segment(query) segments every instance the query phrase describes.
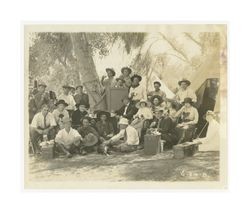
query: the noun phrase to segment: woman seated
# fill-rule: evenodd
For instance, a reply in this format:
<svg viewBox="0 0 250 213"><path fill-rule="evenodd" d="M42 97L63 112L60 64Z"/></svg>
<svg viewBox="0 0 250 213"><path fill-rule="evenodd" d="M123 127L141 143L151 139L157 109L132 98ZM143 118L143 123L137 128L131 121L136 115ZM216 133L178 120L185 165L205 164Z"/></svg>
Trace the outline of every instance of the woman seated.
<svg viewBox="0 0 250 213"><path fill-rule="evenodd" d="M177 106L177 105L174 100L170 99L166 99L165 104L166 102L166 105L164 109L164 113L166 117L170 117L174 122L176 122L176 118L175 116L177 112L178 107Z"/></svg>
<svg viewBox="0 0 250 213"><path fill-rule="evenodd" d="M136 106L138 109L137 113L134 115L134 119L131 123L131 127L132 125L137 131L140 138L141 136L142 128L145 127L146 129L149 125L149 120L153 119L153 114L150 107L150 102L149 104L146 100L142 100L136 104Z"/></svg>
<svg viewBox="0 0 250 213"><path fill-rule="evenodd" d="M99 111L97 114L97 120L96 127L98 134L99 132L100 140L103 141L110 139L114 134L114 130L113 125L110 121L110 113L108 112L103 111Z"/></svg>
<svg viewBox="0 0 250 213"><path fill-rule="evenodd" d="M81 100L80 103L76 104L77 110L73 112L72 117L72 127L75 129L79 128L81 125L81 119L89 114L88 112L89 106L85 101Z"/></svg>
<svg viewBox="0 0 250 213"><path fill-rule="evenodd" d="M184 142L191 141L193 136L194 131L197 123L198 123L199 115L197 110L193 105L192 106L193 102L191 98L185 98L183 103L184 105L175 115L175 117L179 119L178 126L177 124L177 128L179 135L179 139L178 143L182 143Z"/></svg>
<svg viewBox="0 0 250 213"><path fill-rule="evenodd" d="M157 95L153 95L155 96L152 96L151 101L152 105L151 106L152 111L154 114L156 110L163 109L165 106L165 104L161 96Z"/></svg>

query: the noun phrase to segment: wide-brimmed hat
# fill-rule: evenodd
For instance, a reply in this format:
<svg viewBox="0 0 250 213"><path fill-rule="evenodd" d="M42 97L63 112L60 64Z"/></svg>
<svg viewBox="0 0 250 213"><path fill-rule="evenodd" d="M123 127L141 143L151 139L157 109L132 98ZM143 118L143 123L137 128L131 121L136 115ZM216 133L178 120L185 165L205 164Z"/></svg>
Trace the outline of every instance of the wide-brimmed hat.
<svg viewBox="0 0 250 213"><path fill-rule="evenodd" d="M66 123L71 122L71 119L68 117L64 117L62 121L64 122L62 123Z"/></svg>
<svg viewBox="0 0 250 213"><path fill-rule="evenodd" d="M76 85L76 89L80 88L79 87L83 88L83 86L82 85L78 85L77 87Z"/></svg>
<svg viewBox="0 0 250 213"><path fill-rule="evenodd" d="M179 81L178 84L178 85L182 85L180 84L184 82L189 86L191 85L191 82L190 81L186 79L183 79Z"/></svg>
<svg viewBox="0 0 250 213"><path fill-rule="evenodd" d="M92 118L88 116L85 116L80 119L80 123L82 123L82 121L86 119L90 122L91 122Z"/></svg>
<svg viewBox="0 0 250 213"><path fill-rule="evenodd" d="M132 73L132 69L128 67L124 67L121 69L121 73L124 73L125 70L129 70L128 71L130 75Z"/></svg>
<svg viewBox="0 0 250 213"><path fill-rule="evenodd" d="M127 118L121 117L119 123L117 124L122 125L129 125L129 122Z"/></svg>
<svg viewBox="0 0 250 213"><path fill-rule="evenodd" d="M151 105L151 103L146 100L140 100L140 102L136 103L136 107L139 108L141 107L141 103L145 103L147 107L150 107Z"/></svg>
<svg viewBox="0 0 250 213"><path fill-rule="evenodd" d="M158 84L160 87L161 85L162 84L158 81L156 81L152 84Z"/></svg>
<svg viewBox="0 0 250 213"><path fill-rule="evenodd" d="M38 86L48 87L47 86L45 83L41 81L41 82L38 83Z"/></svg>
<svg viewBox="0 0 250 213"><path fill-rule="evenodd" d="M151 98L151 103L153 103L153 101L156 97L159 101L161 105L162 101L163 103L163 98L161 96L157 95L153 95Z"/></svg>
<svg viewBox="0 0 250 213"><path fill-rule="evenodd" d="M184 103L188 103L192 104L193 103L192 98L188 97L184 98L183 104Z"/></svg>
<svg viewBox="0 0 250 213"><path fill-rule="evenodd" d="M70 89L72 87L68 84L65 84L61 87Z"/></svg>
<svg viewBox="0 0 250 213"><path fill-rule="evenodd" d="M131 77L131 81L135 80L134 79L134 78L138 78L140 82L142 79L142 77L140 75L136 74Z"/></svg>
<svg viewBox="0 0 250 213"><path fill-rule="evenodd" d="M116 74L116 73L113 68L106 68L106 72L111 71L114 77Z"/></svg>
<svg viewBox="0 0 250 213"><path fill-rule="evenodd" d="M64 101L66 100L61 100L63 99L60 100L54 105L57 106L61 104L62 104L66 107L69 105Z"/></svg>
<svg viewBox="0 0 250 213"><path fill-rule="evenodd" d="M86 147L92 146L98 143L98 137L92 133L90 133L84 137L82 141L84 146L88 146Z"/></svg>
<svg viewBox="0 0 250 213"><path fill-rule="evenodd" d="M110 118L111 114L109 112L105 111L99 111L95 114L97 115L97 119L100 119L102 115L106 115L107 118Z"/></svg>
<svg viewBox="0 0 250 213"><path fill-rule="evenodd" d="M116 77L116 81L122 80L124 84L125 82L126 81L122 78L118 77L117 79Z"/></svg>
<svg viewBox="0 0 250 213"><path fill-rule="evenodd" d="M84 106L88 109L89 108L89 104L82 100L80 100L80 102L76 104L76 107L79 108L79 106L83 105Z"/></svg>

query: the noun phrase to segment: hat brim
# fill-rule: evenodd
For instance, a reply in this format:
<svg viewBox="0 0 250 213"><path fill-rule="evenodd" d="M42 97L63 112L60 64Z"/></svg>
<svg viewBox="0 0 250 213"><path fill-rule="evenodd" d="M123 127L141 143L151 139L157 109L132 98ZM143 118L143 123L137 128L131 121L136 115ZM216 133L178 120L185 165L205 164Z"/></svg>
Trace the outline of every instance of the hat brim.
<svg viewBox="0 0 250 213"><path fill-rule="evenodd" d="M131 81L135 80L134 79L134 78L138 78L140 82L142 79L142 77L138 75L136 75L131 77Z"/></svg>
<svg viewBox="0 0 250 213"><path fill-rule="evenodd" d="M106 73L109 71L111 71L113 74L114 77L116 74L114 70L110 69L106 69Z"/></svg>
<svg viewBox="0 0 250 213"><path fill-rule="evenodd" d="M98 143L98 137L95 135L91 133L88 134L88 135L84 137L83 141L83 145L88 147L91 146L92 146Z"/></svg>
<svg viewBox="0 0 250 213"><path fill-rule="evenodd" d="M147 101L141 101L137 103L136 104L136 108L140 108L141 107L141 103L145 103L147 107L150 107L151 105L151 103Z"/></svg>
<svg viewBox="0 0 250 213"><path fill-rule="evenodd" d="M44 84L38 84L38 87L42 86L46 88L48 86Z"/></svg>
<svg viewBox="0 0 250 213"><path fill-rule="evenodd" d="M153 103L153 101L155 98L159 99L160 104L163 103L163 98L162 97L158 95L155 95L151 97L151 103Z"/></svg>
<svg viewBox="0 0 250 213"><path fill-rule="evenodd" d="M55 106L57 106L61 104L62 104L66 107L69 105L66 103L56 103Z"/></svg>
<svg viewBox="0 0 250 213"><path fill-rule="evenodd" d="M65 85L64 84L63 88L67 88L70 89L72 87Z"/></svg>
<svg viewBox="0 0 250 213"><path fill-rule="evenodd" d="M100 112L97 112L97 117L99 120L102 115L106 115L108 119L109 117L110 119L111 115L109 112L102 111L98 111Z"/></svg>
<svg viewBox="0 0 250 213"><path fill-rule="evenodd" d="M125 70L128 70L130 75L132 72L132 70L130 68L126 67L125 67L121 69L121 73L124 73Z"/></svg>
<svg viewBox="0 0 250 213"><path fill-rule="evenodd" d="M187 83L188 86L192 85L191 84L191 82L187 80L181 80L183 81L179 81L178 84L180 87L181 83L185 82L186 83Z"/></svg>

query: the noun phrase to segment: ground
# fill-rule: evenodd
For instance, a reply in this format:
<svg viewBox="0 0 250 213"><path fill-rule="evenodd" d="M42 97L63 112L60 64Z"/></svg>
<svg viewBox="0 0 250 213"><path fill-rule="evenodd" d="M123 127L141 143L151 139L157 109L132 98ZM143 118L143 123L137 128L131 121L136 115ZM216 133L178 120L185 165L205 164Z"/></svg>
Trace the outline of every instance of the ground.
<svg viewBox="0 0 250 213"><path fill-rule="evenodd" d="M30 160L29 164L30 168L30 180L43 181L55 181L62 180L79 181L83 180L90 181L217 181L219 178L219 152L197 152L194 156L181 159L173 159L173 151L166 151L157 155L151 156L145 156L143 153L143 149L135 152L127 154L115 154L108 156L93 153L85 156L75 156L70 159L62 158L62 157L50 160L43 160L38 157L30 156Z"/></svg>

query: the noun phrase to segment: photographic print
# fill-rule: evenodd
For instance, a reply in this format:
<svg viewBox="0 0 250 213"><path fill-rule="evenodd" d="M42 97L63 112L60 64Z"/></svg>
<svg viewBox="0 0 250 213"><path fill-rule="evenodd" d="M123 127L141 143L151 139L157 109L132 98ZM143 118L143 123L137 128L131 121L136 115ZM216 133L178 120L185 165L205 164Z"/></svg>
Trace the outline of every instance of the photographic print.
<svg viewBox="0 0 250 213"><path fill-rule="evenodd" d="M25 188L46 189L149 189L188 188L221 189L227 187L227 40L227 26L223 24L176 24L85 24L81 25L67 24L24 24L24 72L25 76L24 113L25 138L24 147Z"/></svg>

